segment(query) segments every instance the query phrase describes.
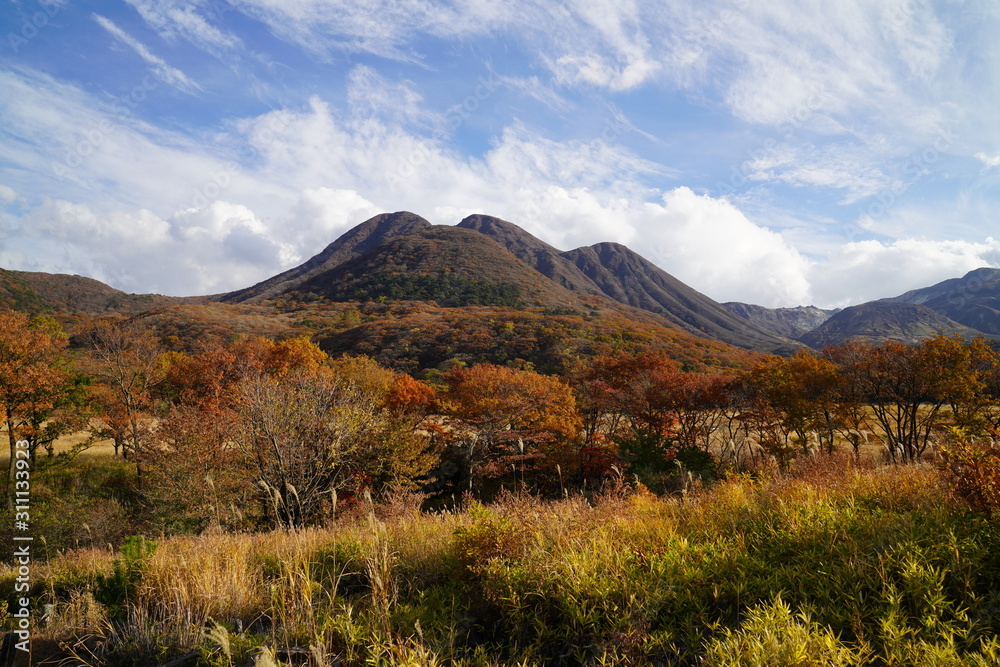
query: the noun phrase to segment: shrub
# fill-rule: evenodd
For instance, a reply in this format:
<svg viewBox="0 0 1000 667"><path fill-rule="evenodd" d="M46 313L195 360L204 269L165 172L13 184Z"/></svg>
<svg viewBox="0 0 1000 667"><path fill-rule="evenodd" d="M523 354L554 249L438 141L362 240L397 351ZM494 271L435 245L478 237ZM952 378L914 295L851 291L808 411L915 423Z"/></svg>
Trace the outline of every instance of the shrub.
<svg viewBox="0 0 1000 667"><path fill-rule="evenodd" d="M940 466L954 493L979 512L994 515L1000 512L1000 442L994 437L979 439L970 438L964 431L956 428L950 430L947 444L940 449L942 457Z"/></svg>
<svg viewBox="0 0 1000 667"><path fill-rule="evenodd" d="M132 536L127 539L121 550L121 557L113 562L111 575L98 574L95 595L96 600L108 607L110 617L120 617L125 610L125 604L135 598L138 583L147 569L149 560L157 546L156 542L146 540L141 536Z"/></svg>
<svg viewBox="0 0 1000 667"><path fill-rule="evenodd" d="M805 614L793 614L789 606L778 596L774 601L750 610L747 619L738 631L725 631L723 636L709 643L704 664L710 667L844 667L862 664L863 655L843 645L830 630L814 622Z"/></svg>

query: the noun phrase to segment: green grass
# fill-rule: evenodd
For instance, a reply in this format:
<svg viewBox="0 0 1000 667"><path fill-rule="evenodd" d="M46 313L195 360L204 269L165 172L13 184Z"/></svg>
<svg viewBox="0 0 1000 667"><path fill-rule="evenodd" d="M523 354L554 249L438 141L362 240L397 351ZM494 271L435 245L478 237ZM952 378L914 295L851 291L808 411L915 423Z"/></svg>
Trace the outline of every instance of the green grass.
<svg viewBox="0 0 1000 667"><path fill-rule="evenodd" d="M37 568L45 588L36 591L37 601L56 601L60 628L75 626L77 636L91 635L92 664L129 664L200 650L201 665L235 665L264 650L278 657L290 645L341 657L344 665L977 665L1000 664L1000 530L953 500L934 469L923 467L855 467L840 458L807 462L793 474L763 479L735 477L676 501L620 489L591 502L573 497L555 503L510 496L493 505L471 504L460 512L427 515L399 501L328 528L291 533L208 535L159 539L130 592L130 612L110 626L93 620L95 605L82 603L121 556L105 552L73 552Z"/></svg>

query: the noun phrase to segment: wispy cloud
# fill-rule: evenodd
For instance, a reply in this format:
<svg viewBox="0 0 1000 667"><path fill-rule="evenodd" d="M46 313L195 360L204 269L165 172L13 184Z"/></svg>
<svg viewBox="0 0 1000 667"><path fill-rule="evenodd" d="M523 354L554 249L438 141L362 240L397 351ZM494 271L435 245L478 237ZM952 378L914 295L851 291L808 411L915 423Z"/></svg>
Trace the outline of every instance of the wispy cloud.
<svg viewBox="0 0 1000 667"><path fill-rule="evenodd" d="M141 42L127 33L110 20L103 16L95 13L92 16L95 21L111 35L129 47L147 63L156 77L168 84L188 93L193 93L204 90L199 85L187 77L184 73L168 64L161 58L155 55Z"/></svg>
<svg viewBox="0 0 1000 667"><path fill-rule="evenodd" d="M202 48L212 52L231 49L242 48L242 40L231 32L223 30L209 22L203 14L198 12L200 3L182 3L171 0L153 2L149 0L126 0L140 15L146 23L166 39L172 39L179 36ZM218 6L234 12L225 3L219 2Z"/></svg>

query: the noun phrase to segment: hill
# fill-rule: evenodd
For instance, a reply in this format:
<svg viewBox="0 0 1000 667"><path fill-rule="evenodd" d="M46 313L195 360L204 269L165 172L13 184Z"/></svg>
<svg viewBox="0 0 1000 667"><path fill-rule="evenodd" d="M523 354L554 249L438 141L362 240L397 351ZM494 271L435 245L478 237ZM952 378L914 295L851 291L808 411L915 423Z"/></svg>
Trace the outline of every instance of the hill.
<svg viewBox="0 0 1000 667"><path fill-rule="evenodd" d="M939 334L955 334L968 338L975 338L979 332L949 319L928 307L918 304L875 301L843 309L812 331L800 337L801 341L815 349L852 340L865 340L873 342L892 341L911 343Z"/></svg>
<svg viewBox="0 0 1000 667"><path fill-rule="evenodd" d="M972 271L960 278L946 280L929 287L913 290L899 296L882 300L888 302L921 304L957 322L987 334L1000 335L1000 269L988 268L981 268Z"/></svg>
<svg viewBox="0 0 1000 667"><path fill-rule="evenodd" d="M130 294L113 288L97 280L76 275L18 271L0 269L0 306L34 314L52 313L125 314L135 314L148 309L182 301L177 298L154 294Z"/></svg>
<svg viewBox="0 0 1000 667"><path fill-rule="evenodd" d="M665 326L661 318L641 311L591 310L586 313L478 306L443 308L426 302L365 303L354 312L360 323L354 326L327 328L318 334L320 346L332 356L347 352L365 354L394 369L414 373L424 369L444 369L455 363L473 364L483 362L524 366L548 373L570 374L584 358L617 352L663 351L689 369L742 367L762 358L758 354ZM328 304L333 309L347 304ZM337 319L332 314L325 321L331 322Z"/></svg>
<svg viewBox="0 0 1000 667"><path fill-rule="evenodd" d="M813 306L801 306L793 308L769 308L757 305L734 302L727 302L722 304L727 310L749 321L758 327L784 337L796 339L819 326L833 315L841 309L824 310Z"/></svg>

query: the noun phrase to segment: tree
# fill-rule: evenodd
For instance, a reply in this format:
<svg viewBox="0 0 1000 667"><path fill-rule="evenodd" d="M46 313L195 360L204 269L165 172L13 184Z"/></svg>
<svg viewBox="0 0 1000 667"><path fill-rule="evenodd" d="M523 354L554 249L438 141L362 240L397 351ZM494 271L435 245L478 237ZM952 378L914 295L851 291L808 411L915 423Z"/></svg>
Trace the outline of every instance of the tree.
<svg viewBox="0 0 1000 667"><path fill-rule="evenodd" d="M723 375L682 371L678 363L663 353L644 353L638 355L618 354L597 358L578 383L578 391L588 410L589 433L594 434L603 430L603 434L618 443L621 456L646 484L659 484L663 476L678 469L675 460L683 463L687 469L707 473L714 471L715 459L709 452L713 434L723 418L728 380Z"/></svg>
<svg viewBox="0 0 1000 667"><path fill-rule="evenodd" d="M836 390L839 379L837 368L830 360L805 351L799 351L789 358L773 357L754 366L748 373L748 384L756 390L758 404L755 409L755 422L761 445L776 458L782 469L796 453L809 454L812 448L810 438L815 432L818 443L828 451L833 451L836 422Z"/></svg>
<svg viewBox="0 0 1000 667"><path fill-rule="evenodd" d="M576 443L582 426L571 388L559 378L491 364L479 364L467 369L455 367L444 376L448 387L441 401L444 412L459 419L472 433L464 446L471 479L496 478L504 476L511 465L521 464L522 480L527 465L550 481L551 474L576 464Z"/></svg>
<svg viewBox="0 0 1000 667"><path fill-rule="evenodd" d="M870 406L871 414L885 436L887 454L892 460L915 461L926 451L934 428L939 422L942 407L952 401L956 405L972 405L983 389L973 366L974 350L978 349L958 338L939 336L911 345L888 341L878 346L856 342L832 349L828 353L838 364L846 382L853 386Z"/></svg>
<svg viewBox="0 0 1000 667"><path fill-rule="evenodd" d="M416 432L434 391L406 376L391 372L367 357L346 357L332 361L314 344L303 338L279 341L249 336L223 346L216 345L193 355L171 353L161 395L174 406L162 420L152 458L176 475L157 476L155 492L170 500L179 491L172 480L182 479L185 468L184 453L201 447L213 450L194 456L207 466L198 475L210 474L219 498L241 493L234 481L243 481L245 491L265 500L265 514L279 526L296 527L321 520L338 493L370 490L376 493L390 485L411 484L435 463L426 438ZM195 509L218 508L218 501L204 496ZM208 429L199 436L198 423L228 425L226 430Z"/></svg>
<svg viewBox="0 0 1000 667"><path fill-rule="evenodd" d="M125 459L140 452L149 440L153 425L153 391L166 377L166 363L159 343L151 332L132 322L120 322L102 321L93 326L82 339L90 350L96 362L95 374L100 383L95 393L103 409L101 420L103 424L102 435L112 438L116 457L120 452Z"/></svg>
<svg viewBox="0 0 1000 667"><path fill-rule="evenodd" d="M333 369L311 371L297 369L280 376L263 373L249 376L241 383L236 405L236 430L234 439L269 507L269 512L279 525L292 528L317 521L338 492L383 486L415 477L426 472L433 462L426 452L427 441L414 433L407 421L397 419L384 404L385 393L378 391L374 373L353 375L343 372ZM356 364L344 364L354 371L373 371L378 366L369 360L361 368Z"/></svg>
<svg viewBox="0 0 1000 667"><path fill-rule="evenodd" d="M190 529L202 529L211 523L239 528L245 522L246 500L253 496L249 481L253 476L234 444L234 413L207 412L190 405L173 406L159 418L159 425L149 446L143 448L136 457L144 472L143 494L153 509L172 522L185 522Z"/></svg>
<svg viewBox="0 0 1000 667"><path fill-rule="evenodd" d="M59 324L47 317L28 318L25 314L13 311L0 311L0 411L6 428L10 454L7 479L9 507L14 500L10 492L15 477L16 442L27 440L29 454L33 460L39 446L49 445L62 433L78 429L84 421L82 389L83 379L72 368L64 352L68 341Z"/></svg>

